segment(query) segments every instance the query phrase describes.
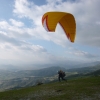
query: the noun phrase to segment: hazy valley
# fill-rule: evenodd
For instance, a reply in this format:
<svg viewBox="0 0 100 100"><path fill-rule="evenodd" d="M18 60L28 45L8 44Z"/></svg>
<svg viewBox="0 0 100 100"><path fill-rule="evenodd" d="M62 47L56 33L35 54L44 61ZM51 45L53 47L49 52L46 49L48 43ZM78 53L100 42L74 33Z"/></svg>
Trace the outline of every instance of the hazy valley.
<svg viewBox="0 0 100 100"><path fill-rule="evenodd" d="M69 80L73 78L81 77L85 75L85 76L88 75L100 75L100 64L98 64L91 66L87 67L75 68L67 69L64 67L55 66L46 68L44 68L36 70L11 70L12 71L8 70L0 70L0 91L8 90L12 89L16 89L20 88L25 87L33 86L40 82L42 83L46 83L54 81L58 81L58 78L57 71L61 69L62 70L66 72L66 76L65 78Z"/></svg>

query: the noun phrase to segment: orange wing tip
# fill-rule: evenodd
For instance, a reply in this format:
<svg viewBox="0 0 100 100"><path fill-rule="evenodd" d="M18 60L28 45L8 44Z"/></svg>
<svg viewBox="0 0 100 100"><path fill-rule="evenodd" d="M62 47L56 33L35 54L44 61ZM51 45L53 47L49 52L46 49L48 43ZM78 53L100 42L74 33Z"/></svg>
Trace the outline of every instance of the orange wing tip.
<svg viewBox="0 0 100 100"><path fill-rule="evenodd" d="M49 29L48 22L48 15L42 18L42 24L46 31L51 32L53 31Z"/></svg>
<svg viewBox="0 0 100 100"><path fill-rule="evenodd" d="M70 42L74 43L74 40L72 40L70 34L69 33L65 35L67 36L67 37Z"/></svg>

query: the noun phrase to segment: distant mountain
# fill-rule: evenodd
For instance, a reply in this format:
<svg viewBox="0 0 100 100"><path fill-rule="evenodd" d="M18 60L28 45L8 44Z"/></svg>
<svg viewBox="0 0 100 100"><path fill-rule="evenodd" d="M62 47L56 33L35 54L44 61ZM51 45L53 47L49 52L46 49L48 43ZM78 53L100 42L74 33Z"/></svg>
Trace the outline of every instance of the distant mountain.
<svg viewBox="0 0 100 100"><path fill-rule="evenodd" d="M57 66L53 66L51 67L46 68L35 70L26 70L14 71L10 70L12 71L8 70L0 70L0 80L6 80L18 78L21 78L33 76L44 77L48 77L56 75L58 70L62 70L66 71L66 69L62 67Z"/></svg>
<svg viewBox="0 0 100 100"><path fill-rule="evenodd" d="M89 72L91 73L86 74L86 76L100 76L100 69L93 72Z"/></svg>
<svg viewBox="0 0 100 100"><path fill-rule="evenodd" d="M32 86L36 84L36 82L41 81L44 83L50 82L51 81L59 79L57 77L57 72L58 70L62 70L66 71L66 69L58 66L52 66L52 67L40 69L38 70L26 70L18 71L14 71L0 70L0 79L1 77L0 82L0 91L3 90L5 90L10 89L23 87Z"/></svg>
<svg viewBox="0 0 100 100"><path fill-rule="evenodd" d="M74 68L66 70L69 72L76 72L80 74L83 74L84 72L84 74L92 72L100 69L100 64L98 64L94 66L85 67L79 68Z"/></svg>
<svg viewBox="0 0 100 100"><path fill-rule="evenodd" d="M36 70L32 72L34 74L32 75L39 76L46 77L44 76L49 77L55 75L56 75L59 70L63 70L66 71L66 69L62 67L57 66L53 66L53 67L44 68L39 70Z"/></svg>
<svg viewBox="0 0 100 100"><path fill-rule="evenodd" d="M58 80L57 76L58 74L56 73L60 70L62 70L66 72L66 77L68 76L69 78L67 79L71 78L76 77L83 75L87 75L85 74L89 75L92 74L90 75L97 73L95 74L100 73L100 65L95 65L97 66L85 67L79 68L67 69L63 67L55 66L50 67L36 70L24 70L18 71L20 70L16 71L2 70L0 70L0 90L10 89L23 87L32 86L36 84L36 82L40 81L41 82L46 83L51 81Z"/></svg>
<svg viewBox="0 0 100 100"><path fill-rule="evenodd" d="M10 64L3 64L1 65L0 66L0 70L6 70L4 71L8 70L11 71L15 71L19 70L18 67L19 66L15 66Z"/></svg>
<svg viewBox="0 0 100 100"><path fill-rule="evenodd" d="M50 67L36 70L27 70L17 71L16 74L21 74L21 75L25 77L26 75L26 77L29 76L33 76L44 77L48 77L56 75L58 70L65 70L66 72L66 69L62 67L56 66L52 66L54 67ZM22 74L23 74L24 75L22 75Z"/></svg>

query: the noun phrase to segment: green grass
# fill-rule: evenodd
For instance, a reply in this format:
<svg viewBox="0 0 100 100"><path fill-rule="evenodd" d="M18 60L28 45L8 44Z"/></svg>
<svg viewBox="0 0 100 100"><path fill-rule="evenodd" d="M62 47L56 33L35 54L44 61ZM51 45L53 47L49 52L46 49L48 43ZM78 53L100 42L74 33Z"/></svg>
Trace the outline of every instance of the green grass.
<svg viewBox="0 0 100 100"><path fill-rule="evenodd" d="M66 81L56 82L45 84L44 84L37 86L30 87L16 90L12 90L3 92L0 92L0 100L100 100L100 78L99 76L97 77L88 77L80 78L72 80L68 80L66 83Z"/></svg>

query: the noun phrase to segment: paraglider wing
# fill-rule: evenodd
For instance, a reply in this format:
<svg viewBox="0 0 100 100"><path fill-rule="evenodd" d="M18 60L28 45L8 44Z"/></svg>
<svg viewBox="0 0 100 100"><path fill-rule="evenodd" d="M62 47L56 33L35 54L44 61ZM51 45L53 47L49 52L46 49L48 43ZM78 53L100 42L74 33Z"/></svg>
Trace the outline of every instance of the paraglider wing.
<svg viewBox="0 0 100 100"><path fill-rule="evenodd" d="M74 17L72 14L63 12L48 12L44 14L42 18L42 24L45 29L50 32L55 32L56 27L59 22L65 32L66 35L71 42L74 42L76 33L76 25Z"/></svg>

